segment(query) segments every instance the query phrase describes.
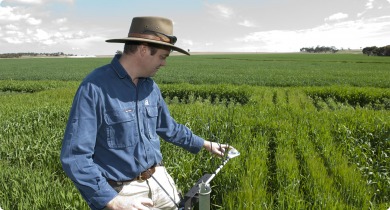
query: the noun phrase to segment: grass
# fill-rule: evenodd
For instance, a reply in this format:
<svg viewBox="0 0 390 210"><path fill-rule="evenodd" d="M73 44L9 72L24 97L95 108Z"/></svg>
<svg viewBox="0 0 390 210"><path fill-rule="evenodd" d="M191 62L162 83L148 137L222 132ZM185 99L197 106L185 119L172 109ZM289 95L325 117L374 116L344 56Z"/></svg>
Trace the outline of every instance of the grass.
<svg viewBox="0 0 390 210"><path fill-rule="evenodd" d="M386 59L356 55L341 55L280 54L266 55L180 56L169 58L171 65L161 70L155 78L164 94L172 116L177 122L186 125L198 135L206 139L210 138L208 130L199 121L198 117L206 123L210 117L212 133L218 133L223 142L228 141L241 152L240 156L230 161L212 182L212 209L387 209L390 205L390 180L389 176L390 132L388 100L390 96L388 84ZM76 59L77 64L70 59L22 59L27 63L13 64L22 69L32 69L27 73L13 73L18 79L7 77L12 73L2 65L0 72L0 117L0 207L4 209L88 209L87 205L61 167L59 157L63 134L74 95L83 74L87 74L95 65L99 66L111 59ZM181 190L186 193L203 174L213 172L220 160L210 159L210 154L203 149L197 156L162 141L161 150L168 170ZM382 78L382 82L373 81L362 74L367 68L372 77ZM335 73L335 67L339 67L340 76L336 79L329 79ZM70 67L67 72L58 73L61 65ZM318 74L303 77L310 69ZM227 132L229 119L231 130ZM241 80L244 75L248 80ZM234 116L230 118L234 108Z"/></svg>
<svg viewBox="0 0 390 210"><path fill-rule="evenodd" d="M166 67L162 67L154 79L158 84L175 84L179 83L200 84L222 84L247 85L284 87L289 86L313 86L346 85L361 87L375 87L390 88L390 77L383 77L390 73L390 60L386 57L357 55L351 54L251 54L249 55L209 55L187 56L173 56L168 58ZM1 60L0 79L5 80L47 80L80 81L95 68L111 62L111 58L95 58L75 59L65 58L59 59L7 59Z"/></svg>

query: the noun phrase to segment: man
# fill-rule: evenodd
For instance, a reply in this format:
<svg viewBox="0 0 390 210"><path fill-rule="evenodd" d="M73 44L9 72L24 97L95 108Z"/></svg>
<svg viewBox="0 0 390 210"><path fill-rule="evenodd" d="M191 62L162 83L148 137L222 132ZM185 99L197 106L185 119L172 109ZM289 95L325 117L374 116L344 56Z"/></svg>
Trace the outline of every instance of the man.
<svg viewBox="0 0 390 210"><path fill-rule="evenodd" d="M178 203L180 199L172 179L163 166L159 137L173 144L181 147L195 154L203 147L220 157L228 145L220 145L206 141L192 133L188 128L183 125L178 124L172 119L158 87L150 77L154 76L160 67L166 65L166 60L172 49L188 55L190 54L184 50L173 45L177 40L173 33L173 25L170 19L155 17L136 17L132 21L128 37L121 39L111 39L106 42L114 42L125 43L124 54L115 56L110 64L97 68L86 77L80 85L73 102L64 136L61 154L61 162L64 170L73 182L89 205L91 209L148 209L145 205L153 206L158 209L175 209L176 205L171 201L170 197ZM149 170L170 195L166 195L164 192L145 170L143 166Z"/></svg>

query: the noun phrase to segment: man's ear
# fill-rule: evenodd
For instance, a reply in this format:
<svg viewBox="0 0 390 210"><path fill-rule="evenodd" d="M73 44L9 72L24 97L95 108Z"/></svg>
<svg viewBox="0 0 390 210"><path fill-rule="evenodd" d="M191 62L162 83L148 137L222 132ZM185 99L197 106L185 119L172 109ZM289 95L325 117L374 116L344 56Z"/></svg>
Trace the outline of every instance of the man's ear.
<svg viewBox="0 0 390 210"><path fill-rule="evenodd" d="M139 52L142 58L143 57L146 55L147 55L149 48L147 44L143 43L141 45L140 43L138 50L139 48Z"/></svg>

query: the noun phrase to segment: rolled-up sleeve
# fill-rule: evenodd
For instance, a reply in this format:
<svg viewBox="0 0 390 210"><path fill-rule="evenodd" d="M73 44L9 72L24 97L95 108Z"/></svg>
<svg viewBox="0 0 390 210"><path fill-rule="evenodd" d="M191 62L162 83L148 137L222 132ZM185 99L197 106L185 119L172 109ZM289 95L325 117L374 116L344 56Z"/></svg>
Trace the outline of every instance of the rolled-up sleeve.
<svg viewBox="0 0 390 210"><path fill-rule="evenodd" d="M96 140L97 132L102 122L101 115L102 110L99 101L99 96L94 85L84 81L80 86L75 96L67 124L64 136L61 152L61 161L63 169L73 182L80 192L83 197L87 202L91 209L103 209L108 202L118 195L118 194L107 182L93 160L94 151Z"/></svg>

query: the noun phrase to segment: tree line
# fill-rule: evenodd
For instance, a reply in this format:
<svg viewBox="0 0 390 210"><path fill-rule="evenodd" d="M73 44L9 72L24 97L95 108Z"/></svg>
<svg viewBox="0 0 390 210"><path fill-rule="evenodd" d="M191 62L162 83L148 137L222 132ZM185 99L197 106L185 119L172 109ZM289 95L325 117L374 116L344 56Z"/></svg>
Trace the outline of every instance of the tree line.
<svg viewBox="0 0 390 210"><path fill-rule="evenodd" d="M363 48L362 52L368 56L372 55L373 56L390 56L390 45L386 45L388 46L380 47L373 46L371 47L367 47Z"/></svg>
<svg viewBox="0 0 390 210"><path fill-rule="evenodd" d="M0 54L0 58L18 58L22 56L21 54L17 53L7 53L5 54Z"/></svg>
<svg viewBox="0 0 390 210"><path fill-rule="evenodd" d="M21 53L8 53L0 54L0 58L19 58L23 56L62 56L67 55L62 52L50 53L39 53L29 52L25 53L23 52ZM68 56L74 54L67 54Z"/></svg>
<svg viewBox="0 0 390 210"><path fill-rule="evenodd" d="M332 46L331 47L321 46L322 47L318 46L317 47L303 48L300 49L301 52L318 53L325 53L330 52L335 53L339 51L336 47Z"/></svg>

